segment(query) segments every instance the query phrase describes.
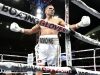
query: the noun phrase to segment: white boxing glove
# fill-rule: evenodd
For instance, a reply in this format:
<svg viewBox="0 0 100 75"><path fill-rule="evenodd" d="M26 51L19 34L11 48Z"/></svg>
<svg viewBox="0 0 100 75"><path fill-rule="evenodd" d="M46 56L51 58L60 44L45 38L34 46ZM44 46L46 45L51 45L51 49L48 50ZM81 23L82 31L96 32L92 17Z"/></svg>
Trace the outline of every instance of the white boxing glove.
<svg viewBox="0 0 100 75"><path fill-rule="evenodd" d="M76 24L76 27L85 27L90 25L90 17L88 16L83 16L80 22Z"/></svg>
<svg viewBox="0 0 100 75"><path fill-rule="evenodd" d="M16 32L20 32L24 33L24 29L20 27L19 26L16 22L12 22L14 23L11 23L10 28L10 30Z"/></svg>

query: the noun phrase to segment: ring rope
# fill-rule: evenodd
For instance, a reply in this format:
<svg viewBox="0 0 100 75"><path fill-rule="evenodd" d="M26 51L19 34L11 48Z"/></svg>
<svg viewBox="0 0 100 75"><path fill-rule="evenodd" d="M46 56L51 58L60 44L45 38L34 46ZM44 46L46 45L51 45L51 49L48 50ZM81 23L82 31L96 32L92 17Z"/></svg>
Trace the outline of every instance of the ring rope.
<svg viewBox="0 0 100 75"><path fill-rule="evenodd" d="M100 46L100 42L97 40L92 39L79 33L75 31L73 31L75 34L73 36L80 40L84 41L84 42L98 46Z"/></svg>
<svg viewBox="0 0 100 75"><path fill-rule="evenodd" d="M71 0L71 2L75 4L81 8L88 12L99 19L100 19L100 13L96 10L90 7L85 3L81 0Z"/></svg>
<svg viewBox="0 0 100 75"><path fill-rule="evenodd" d="M19 70L22 72L33 71L33 72L37 70L40 70L49 72L53 71L58 72L70 73L71 71L72 70L68 67L52 67L48 66L50 67L42 66L38 66L27 64L16 63L10 62L0 62L0 68L4 70L18 71Z"/></svg>
<svg viewBox="0 0 100 75"><path fill-rule="evenodd" d="M27 56L25 56L13 55L4 54L0 54L0 56L4 56L15 57L27 58Z"/></svg>
<svg viewBox="0 0 100 75"><path fill-rule="evenodd" d="M71 67L56 67L48 66L50 67L44 66L38 66L26 64L15 63L11 62L0 62L0 68L4 70L8 70L8 73L10 71L23 72L32 71L33 72L37 70L41 70L45 72L50 72L54 71L55 72L68 73L69 74L74 73L75 75L75 73L79 75L100 75L100 72L98 71L94 71L77 68Z"/></svg>
<svg viewBox="0 0 100 75"><path fill-rule="evenodd" d="M69 30L64 28L63 26L57 25L50 23L47 22L42 19L38 19L38 18L32 15L19 10L12 7L7 6L1 3L0 4L0 14L13 18L14 18L28 22L33 24L37 24L38 23L42 25L43 26L56 30L60 32L68 33L69 31Z"/></svg>

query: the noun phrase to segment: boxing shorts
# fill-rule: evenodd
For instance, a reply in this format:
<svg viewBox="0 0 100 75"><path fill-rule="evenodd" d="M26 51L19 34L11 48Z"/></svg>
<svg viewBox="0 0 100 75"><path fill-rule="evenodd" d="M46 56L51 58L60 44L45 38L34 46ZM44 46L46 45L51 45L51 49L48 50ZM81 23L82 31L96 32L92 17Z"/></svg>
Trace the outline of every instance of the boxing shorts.
<svg viewBox="0 0 100 75"><path fill-rule="evenodd" d="M61 49L59 44L59 40L57 35L41 35L39 38L38 44L35 46L36 62L37 65L45 65L46 62L48 64L46 65L53 66L59 66L60 65L60 61L59 57L61 52Z"/></svg>

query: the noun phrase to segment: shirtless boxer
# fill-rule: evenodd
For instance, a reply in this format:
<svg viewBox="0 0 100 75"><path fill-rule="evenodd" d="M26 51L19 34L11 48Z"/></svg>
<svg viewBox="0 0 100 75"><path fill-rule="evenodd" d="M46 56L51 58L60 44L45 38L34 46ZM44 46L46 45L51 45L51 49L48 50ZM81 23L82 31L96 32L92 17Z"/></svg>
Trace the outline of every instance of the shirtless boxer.
<svg viewBox="0 0 100 75"><path fill-rule="evenodd" d="M38 46L37 44L35 48L36 50L36 64L40 66L42 65L43 67L47 61L47 64L50 66L55 66L59 63L57 63L58 59L57 57L59 56L59 53L58 53L60 49L59 41L58 36L58 31L45 27L42 26L38 24L31 28L32 29L27 29L19 27L19 25L17 23L13 22L10 27L10 30L16 32L20 32L26 34L31 34L35 33L40 32L39 40L38 42ZM54 16L55 10L53 5L48 5L45 9L46 18L44 20L57 25L65 26L66 24L61 18L55 17ZM76 29L80 28L81 27L85 27L89 25L90 23L90 18L87 16L83 16L80 22L76 23L78 24L69 25L70 28L75 30ZM37 70L36 75L42 75L42 71L38 71ZM56 73L54 72L49 73L52 75L56 75Z"/></svg>

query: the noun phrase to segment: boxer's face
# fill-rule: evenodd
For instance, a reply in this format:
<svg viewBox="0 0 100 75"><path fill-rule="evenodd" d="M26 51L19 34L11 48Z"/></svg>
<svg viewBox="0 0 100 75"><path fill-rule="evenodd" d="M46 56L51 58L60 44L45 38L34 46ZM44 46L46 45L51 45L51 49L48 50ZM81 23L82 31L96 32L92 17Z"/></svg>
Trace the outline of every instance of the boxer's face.
<svg viewBox="0 0 100 75"><path fill-rule="evenodd" d="M52 5L48 5L50 6L47 6L45 10L45 14L52 16L54 15L55 11L53 6Z"/></svg>

